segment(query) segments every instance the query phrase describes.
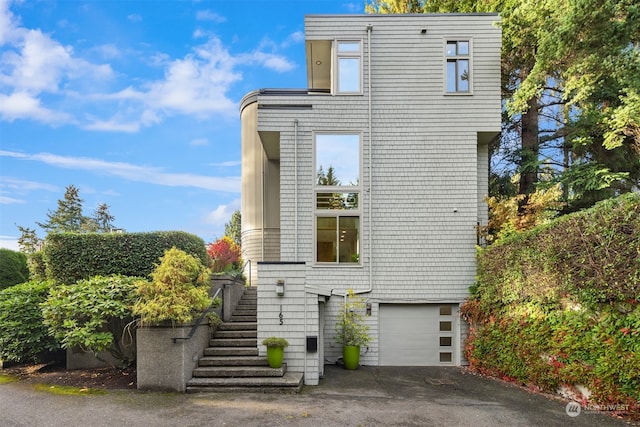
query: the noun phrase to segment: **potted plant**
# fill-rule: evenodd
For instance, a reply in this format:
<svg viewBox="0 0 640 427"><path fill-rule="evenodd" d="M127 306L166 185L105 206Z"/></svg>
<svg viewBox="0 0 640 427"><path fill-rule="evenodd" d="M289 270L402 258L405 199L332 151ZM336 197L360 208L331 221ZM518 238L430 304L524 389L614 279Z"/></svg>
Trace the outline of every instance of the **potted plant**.
<svg viewBox="0 0 640 427"><path fill-rule="evenodd" d="M284 348L288 347L288 341L283 338L274 337L270 337L263 340L261 343L267 347L267 357L270 368L280 368L283 362Z"/></svg>
<svg viewBox="0 0 640 427"><path fill-rule="evenodd" d="M360 353L360 347L368 344L371 340L369 333L369 326L364 323L365 317L363 313L366 307L363 299L355 294L352 289L348 289L344 302L338 315L336 326L336 341L343 345L343 359L345 368L352 370L357 369L359 365Z"/></svg>

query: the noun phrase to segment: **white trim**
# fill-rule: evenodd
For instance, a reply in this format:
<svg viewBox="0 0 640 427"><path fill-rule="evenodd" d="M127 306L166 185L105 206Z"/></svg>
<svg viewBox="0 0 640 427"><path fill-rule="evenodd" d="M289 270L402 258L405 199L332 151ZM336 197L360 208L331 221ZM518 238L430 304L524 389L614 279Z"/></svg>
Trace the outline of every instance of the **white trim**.
<svg viewBox="0 0 640 427"><path fill-rule="evenodd" d="M340 96L349 95L363 95L363 39L335 39L333 43L332 52L333 63L331 72L332 88L332 94ZM339 91L339 59L358 59L359 63L359 89L356 91ZM338 45L341 43L356 43L360 46L358 52L339 52Z"/></svg>
<svg viewBox="0 0 640 427"><path fill-rule="evenodd" d="M473 95L473 82L474 78L473 61L473 38L468 36L452 36L450 37L444 37L442 41L443 47L442 53L443 63L443 95L448 96L469 96ZM467 58L469 62L469 91L459 91L451 92L447 91L447 66L448 58L461 59ZM448 41L456 42L465 41L469 43L469 53L467 57L463 56L448 57L446 54L447 44Z"/></svg>
<svg viewBox="0 0 640 427"><path fill-rule="evenodd" d="M364 249L362 237L363 223L363 210L362 206L363 202L362 198L363 194L363 175L362 171L363 165L363 131L342 131L312 131L313 155L313 168L312 173L313 191L312 206L313 216L313 259L312 266L347 267L356 267L361 268L363 265L363 258L362 254ZM316 184L318 167L317 160L317 145L316 141L318 135L358 135L358 185L348 185L320 187ZM359 250L357 263L322 262L317 262L317 217L339 218L340 217L358 217L358 234ZM340 193L358 193L358 209L344 210L317 209L317 193L332 192Z"/></svg>

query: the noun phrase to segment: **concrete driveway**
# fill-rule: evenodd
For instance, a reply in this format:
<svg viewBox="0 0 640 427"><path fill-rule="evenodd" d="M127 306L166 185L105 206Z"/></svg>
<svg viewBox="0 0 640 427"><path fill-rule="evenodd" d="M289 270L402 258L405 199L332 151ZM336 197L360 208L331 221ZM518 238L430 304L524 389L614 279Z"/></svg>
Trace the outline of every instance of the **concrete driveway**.
<svg viewBox="0 0 640 427"><path fill-rule="evenodd" d="M565 410L566 402L531 393L518 387L474 375L461 368L397 367L362 367L356 371L347 371L335 366L327 366L324 378L317 387L306 387L297 395L249 393L219 394L171 394L122 391L103 395L63 396L37 392L27 384L13 383L0 385L0 426L107 426L111 427L124 426L262 426L469 426L620 426L628 424L601 413L583 410L578 416L569 416Z"/></svg>

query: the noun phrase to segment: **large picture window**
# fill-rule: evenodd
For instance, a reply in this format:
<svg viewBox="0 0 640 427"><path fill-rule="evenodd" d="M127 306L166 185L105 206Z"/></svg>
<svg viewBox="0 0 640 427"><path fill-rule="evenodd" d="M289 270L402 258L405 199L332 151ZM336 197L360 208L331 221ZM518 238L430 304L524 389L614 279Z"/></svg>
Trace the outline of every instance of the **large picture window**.
<svg viewBox="0 0 640 427"><path fill-rule="evenodd" d="M359 264L360 260L360 180L361 139L359 134L331 134L317 133L315 137L315 217L316 263Z"/></svg>
<svg viewBox="0 0 640 427"><path fill-rule="evenodd" d="M445 54L446 58L446 93L470 93L471 70L470 69L470 43L468 40L464 41L454 41L448 40L446 44Z"/></svg>
<svg viewBox="0 0 640 427"><path fill-rule="evenodd" d="M336 85L336 93L341 94L358 94L362 92L362 66L361 41L337 41L336 56L336 74L337 78Z"/></svg>

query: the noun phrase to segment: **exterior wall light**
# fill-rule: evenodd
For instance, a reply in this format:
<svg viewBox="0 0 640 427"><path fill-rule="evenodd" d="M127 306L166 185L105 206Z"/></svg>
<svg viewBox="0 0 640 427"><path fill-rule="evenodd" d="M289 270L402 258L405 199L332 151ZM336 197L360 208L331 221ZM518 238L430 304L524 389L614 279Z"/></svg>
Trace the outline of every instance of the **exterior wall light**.
<svg viewBox="0 0 640 427"><path fill-rule="evenodd" d="M281 279L276 281L276 294L279 296L284 296L284 289L285 281Z"/></svg>

